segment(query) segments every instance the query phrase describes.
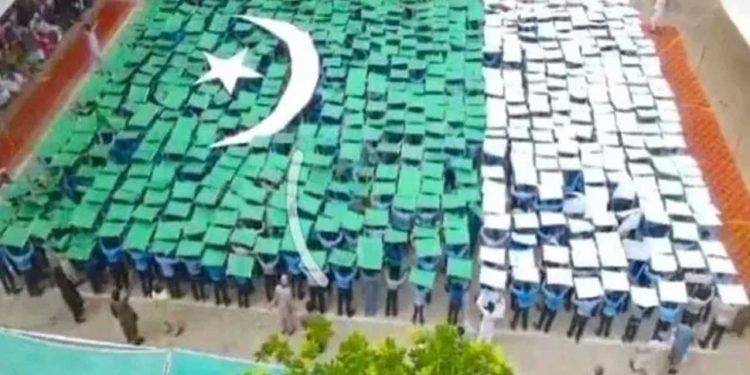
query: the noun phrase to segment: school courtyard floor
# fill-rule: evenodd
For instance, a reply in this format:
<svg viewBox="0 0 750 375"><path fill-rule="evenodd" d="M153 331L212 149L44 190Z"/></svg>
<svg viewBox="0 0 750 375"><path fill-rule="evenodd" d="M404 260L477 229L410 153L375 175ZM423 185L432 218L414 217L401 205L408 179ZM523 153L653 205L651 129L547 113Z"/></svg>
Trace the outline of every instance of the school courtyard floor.
<svg viewBox="0 0 750 375"><path fill-rule="evenodd" d="M187 329L178 339L163 333L160 319L154 311L151 302L134 296L133 304L140 317L139 327L149 346L164 347L174 346L229 356L249 359L269 335L279 331L278 317L260 298L260 293L255 292L250 310L233 307L215 307L212 302L196 303L189 297L174 303L174 314L183 318ZM527 332L509 330L507 320L503 322L495 341L501 346L512 363L517 375L536 375L553 374L560 375L591 374L594 366L600 363L605 369L607 375L629 375L628 361L635 346L621 344L619 337L623 330L624 319L618 319L612 328L613 336L608 339L596 338L592 333L599 321L591 321L586 334L579 345L564 336L569 323L568 313L566 316L556 322L553 331L546 335L531 329ZM106 297L87 296L87 321L79 325L74 322L56 290L49 290L41 297L32 299L24 295L14 297L0 296L0 325L14 328L103 341L125 342L119 327L110 314ZM680 373L687 375L711 374L732 375L746 374L750 363L750 334L741 340L734 335L727 335L718 352L698 350L691 352ZM331 347L337 348L340 341L356 330L365 334L375 343L389 336L405 344L414 328L410 322L410 302L405 292L402 297L399 317L386 319L382 315L382 305L379 317L369 318L359 316L349 319L329 314L335 325L336 334ZM428 323L444 322L446 301L436 300L426 310ZM646 340L653 330L653 321L641 326L639 340ZM477 310L472 306L468 312L470 327L477 327ZM303 335L296 333L292 340L293 344L299 343Z"/></svg>

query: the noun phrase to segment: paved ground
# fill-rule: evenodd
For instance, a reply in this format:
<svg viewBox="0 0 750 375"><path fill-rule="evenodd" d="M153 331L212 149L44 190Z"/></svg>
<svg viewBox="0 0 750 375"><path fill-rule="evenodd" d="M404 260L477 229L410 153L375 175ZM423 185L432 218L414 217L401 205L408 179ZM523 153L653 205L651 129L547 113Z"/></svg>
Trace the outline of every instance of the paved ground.
<svg viewBox="0 0 750 375"><path fill-rule="evenodd" d="M251 309L216 307L211 303L199 304L188 298L174 303L175 314L184 318L188 329L178 339L162 334L159 318L153 310L150 302L139 297L134 297L134 305L141 318L140 328L149 346L176 346L249 359L267 336L278 331L278 319L257 293L252 298ZM579 345L563 336L570 319L566 316L556 322L555 330L547 335L535 332L509 331L505 321L496 341L503 347L519 375L568 374L588 374L595 364L602 364L607 370L607 375L628 374L627 360L634 348L630 345L622 345L617 338L622 331L624 322L620 318L613 327L613 338L601 339L592 336L597 322L591 322L587 334ZM25 295L14 297L0 295L0 325L17 328L91 339L119 342L124 341L118 326L109 314L106 297L87 297L87 321L80 325L74 323L56 291L48 290L43 297L31 299ZM750 338L741 339L731 336L726 338L719 352L700 351L690 355L682 374L708 374L735 375L747 374L746 367L750 365ZM351 319L332 316L336 327L335 346L354 329L363 332L375 342L390 336L405 344L414 328L408 320L411 306L403 305L398 319L386 319L381 316L367 319L359 314ZM442 322L445 318L445 301L437 300L427 310L427 322ZM645 340L654 328L652 322L641 327L641 340ZM468 313L470 326L476 326L476 310L472 308ZM408 293L404 292L401 301L409 302ZM298 343L301 335L297 334L292 341ZM537 317L536 312L532 316L532 320Z"/></svg>

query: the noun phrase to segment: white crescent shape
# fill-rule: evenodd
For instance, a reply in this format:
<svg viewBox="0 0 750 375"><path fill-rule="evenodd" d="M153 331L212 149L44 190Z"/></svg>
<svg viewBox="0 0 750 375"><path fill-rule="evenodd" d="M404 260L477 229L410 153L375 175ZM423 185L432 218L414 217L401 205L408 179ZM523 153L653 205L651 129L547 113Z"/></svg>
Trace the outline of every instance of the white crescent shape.
<svg viewBox="0 0 750 375"><path fill-rule="evenodd" d="M320 67L318 54L310 34L286 22L265 18L244 15L237 17L248 21L263 28L285 43L289 52L291 73L287 86L276 107L272 113L251 128L213 144L211 147L222 147L249 143L257 136L270 136L282 130L302 111L312 98L319 79Z"/></svg>

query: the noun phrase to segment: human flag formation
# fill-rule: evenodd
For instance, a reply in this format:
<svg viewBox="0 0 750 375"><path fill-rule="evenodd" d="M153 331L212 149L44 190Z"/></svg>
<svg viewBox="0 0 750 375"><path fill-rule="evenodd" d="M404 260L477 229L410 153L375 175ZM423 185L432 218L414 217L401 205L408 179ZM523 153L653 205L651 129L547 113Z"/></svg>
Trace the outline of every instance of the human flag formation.
<svg viewBox="0 0 750 375"><path fill-rule="evenodd" d="M199 260L204 269L225 269L228 276L250 277L259 257L303 258L315 260L315 267L355 267L374 270L397 263L411 240L420 258L450 254L450 272L467 279L472 273L468 250L477 232L480 199L479 174L472 159L479 152L484 134L485 111L481 61L482 5L472 1L436 2L401 5L361 1L331 2L229 1L222 5L193 5L187 0L150 0L117 40L102 70L90 78L71 107L59 117L36 152L36 161L2 194L0 244L22 254L32 241L81 263L99 261L111 248L122 248L136 258L148 254L184 262ZM419 269L411 281L431 286L434 271ZM299 254L301 240L310 254Z"/></svg>

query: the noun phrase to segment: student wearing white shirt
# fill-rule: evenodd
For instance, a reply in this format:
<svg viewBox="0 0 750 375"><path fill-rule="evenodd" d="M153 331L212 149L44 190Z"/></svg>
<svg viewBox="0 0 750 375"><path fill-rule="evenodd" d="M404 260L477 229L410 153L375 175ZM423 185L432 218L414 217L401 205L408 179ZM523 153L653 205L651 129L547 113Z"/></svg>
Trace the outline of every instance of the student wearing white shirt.
<svg viewBox="0 0 750 375"><path fill-rule="evenodd" d="M729 327L731 327L738 313L738 307L733 305L724 303L718 297L712 304L712 309L714 313L714 316L708 331L704 339L699 342L701 348L705 348L711 340L711 348L716 350L724 334Z"/></svg>

